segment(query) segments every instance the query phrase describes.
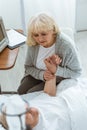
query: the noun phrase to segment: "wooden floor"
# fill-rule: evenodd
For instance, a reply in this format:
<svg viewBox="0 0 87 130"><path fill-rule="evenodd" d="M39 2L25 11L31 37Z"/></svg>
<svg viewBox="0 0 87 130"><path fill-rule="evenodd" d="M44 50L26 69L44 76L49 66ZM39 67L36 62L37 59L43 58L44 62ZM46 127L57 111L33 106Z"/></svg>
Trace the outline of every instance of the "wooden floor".
<svg viewBox="0 0 87 130"><path fill-rule="evenodd" d="M24 64L26 52L26 45L24 45L20 47L19 52L15 65L12 69L6 70L0 70L0 81L1 87L3 91L17 91L17 89L20 83L22 76L23 78L24 70ZM77 46L79 50L80 55L83 68L83 76L87 77L87 31L83 32L80 32L76 34L75 35L75 41Z"/></svg>

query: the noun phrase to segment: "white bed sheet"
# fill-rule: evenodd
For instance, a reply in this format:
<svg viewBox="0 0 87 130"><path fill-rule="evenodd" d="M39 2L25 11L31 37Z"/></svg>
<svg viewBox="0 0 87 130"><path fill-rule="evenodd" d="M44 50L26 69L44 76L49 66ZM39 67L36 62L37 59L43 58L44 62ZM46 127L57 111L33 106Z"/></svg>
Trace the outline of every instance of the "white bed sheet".
<svg viewBox="0 0 87 130"><path fill-rule="evenodd" d="M49 130L47 129L54 130L87 130L87 80L83 78L84 79L80 78L82 79L78 79L78 81L73 80L69 79L70 80L65 80L62 82L61 83L58 89L57 88L57 93L56 97L51 97L48 95L42 92L37 92L25 95L22 97L24 98L29 102L31 107L35 107L39 109L40 113L40 120L39 124L32 130Z"/></svg>
<svg viewBox="0 0 87 130"><path fill-rule="evenodd" d="M47 129L54 130L87 130L87 79L82 78L77 81L73 80L65 80L62 82L61 83L57 89L57 93L56 97L52 97L47 94L43 93L43 91L37 92L32 93L24 95L21 97L28 101L31 107L35 107L38 108L40 113L39 117L39 122L37 126L32 129L35 130L49 130ZM0 125L0 130L5 130L1 127Z"/></svg>

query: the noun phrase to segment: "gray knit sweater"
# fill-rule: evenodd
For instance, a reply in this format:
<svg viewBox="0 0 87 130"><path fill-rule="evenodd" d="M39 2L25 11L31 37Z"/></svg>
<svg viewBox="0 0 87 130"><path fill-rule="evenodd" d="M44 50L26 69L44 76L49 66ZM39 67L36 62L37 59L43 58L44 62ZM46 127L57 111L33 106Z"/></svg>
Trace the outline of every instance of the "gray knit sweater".
<svg viewBox="0 0 87 130"><path fill-rule="evenodd" d="M69 38L61 33L62 34L58 35L55 43L55 54L59 55L62 59L62 63L58 66L56 73L56 77L57 76L65 78L76 78L80 76L82 71L82 70L79 58L77 49L76 48L74 43L73 43L74 41ZM25 64L25 72L24 76L26 76L30 75L37 79L44 80L43 78L44 70L37 69L36 66L36 62L39 49L39 45L35 45L37 46L29 46L27 50L27 54Z"/></svg>

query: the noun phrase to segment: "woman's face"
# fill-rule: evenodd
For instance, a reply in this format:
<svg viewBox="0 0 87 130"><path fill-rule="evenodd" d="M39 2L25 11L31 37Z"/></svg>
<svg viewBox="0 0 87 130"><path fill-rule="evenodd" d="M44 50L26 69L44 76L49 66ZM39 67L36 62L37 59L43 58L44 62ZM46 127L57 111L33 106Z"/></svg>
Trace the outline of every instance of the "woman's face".
<svg viewBox="0 0 87 130"><path fill-rule="evenodd" d="M33 38L38 44L44 46L42 47L46 47L46 48L51 46L51 44L52 46L55 40L55 36L53 30L51 30L46 32L44 31L37 33L33 33Z"/></svg>
<svg viewBox="0 0 87 130"><path fill-rule="evenodd" d="M30 108L28 113L26 113L26 125L30 125L31 127L32 128L37 125L39 118L39 113L37 109L35 108Z"/></svg>

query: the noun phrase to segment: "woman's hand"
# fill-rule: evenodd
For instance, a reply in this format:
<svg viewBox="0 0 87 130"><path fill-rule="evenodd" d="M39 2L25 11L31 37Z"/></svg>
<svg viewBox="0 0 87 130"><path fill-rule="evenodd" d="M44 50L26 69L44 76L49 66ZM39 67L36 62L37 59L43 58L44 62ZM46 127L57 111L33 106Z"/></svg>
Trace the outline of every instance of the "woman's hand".
<svg viewBox="0 0 87 130"><path fill-rule="evenodd" d="M49 70L45 70L44 73L44 80L48 81L54 78L54 76Z"/></svg>

